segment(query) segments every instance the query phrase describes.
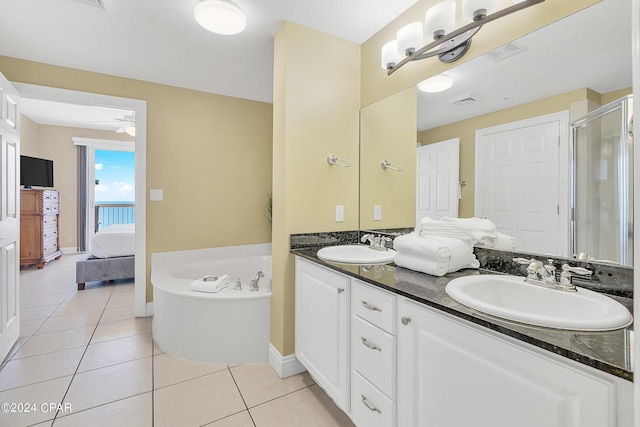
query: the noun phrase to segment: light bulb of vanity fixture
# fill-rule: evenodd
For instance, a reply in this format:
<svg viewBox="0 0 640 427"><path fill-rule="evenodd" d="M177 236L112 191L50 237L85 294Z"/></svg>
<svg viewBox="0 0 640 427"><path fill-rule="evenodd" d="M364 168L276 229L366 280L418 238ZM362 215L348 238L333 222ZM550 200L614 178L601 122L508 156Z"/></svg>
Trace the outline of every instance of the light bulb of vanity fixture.
<svg viewBox="0 0 640 427"><path fill-rule="evenodd" d="M453 83L453 79L445 74L440 74L419 82L418 85L418 89L423 92L430 93L436 93L444 91L452 87Z"/></svg>
<svg viewBox="0 0 640 427"><path fill-rule="evenodd" d="M468 21L477 21L498 10L499 6L499 0L462 0L462 19Z"/></svg>
<svg viewBox="0 0 640 427"><path fill-rule="evenodd" d="M246 28L246 18L243 12L234 4L229 1L223 0L202 0L195 6L194 14L196 21L204 28L217 34L228 35L238 34Z"/></svg>
<svg viewBox="0 0 640 427"><path fill-rule="evenodd" d="M421 22L415 22L402 27L397 33L397 44L398 54L404 56L408 56L412 54L423 45L423 26Z"/></svg>
<svg viewBox="0 0 640 427"><path fill-rule="evenodd" d="M398 62L404 58L398 53L398 47L397 40L393 40L388 42L382 47L381 59L381 67L386 70L398 63Z"/></svg>
<svg viewBox="0 0 640 427"><path fill-rule="evenodd" d="M438 3L429 8L425 14L425 33L427 37L432 37L436 40L453 31L455 28L456 0L446 0Z"/></svg>

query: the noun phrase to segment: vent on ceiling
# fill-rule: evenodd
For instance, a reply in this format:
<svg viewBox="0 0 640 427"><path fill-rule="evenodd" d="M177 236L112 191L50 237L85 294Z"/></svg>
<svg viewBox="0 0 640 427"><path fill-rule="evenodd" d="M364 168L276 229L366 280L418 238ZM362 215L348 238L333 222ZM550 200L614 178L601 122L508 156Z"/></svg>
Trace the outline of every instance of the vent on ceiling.
<svg viewBox="0 0 640 427"><path fill-rule="evenodd" d="M103 0L76 0L78 1L95 6L96 6L103 9L105 8L104 5Z"/></svg>
<svg viewBox="0 0 640 427"><path fill-rule="evenodd" d="M452 98L448 99L449 104L462 105L467 105L472 103L476 101L476 99L472 97L470 93L466 93L459 96Z"/></svg>
<svg viewBox="0 0 640 427"><path fill-rule="evenodd" d="M526 50L525 46L521 44L513 42L510 42L494 50L487 53L487 55L496 61L500 61L507 58L517 54Z"/></svg>

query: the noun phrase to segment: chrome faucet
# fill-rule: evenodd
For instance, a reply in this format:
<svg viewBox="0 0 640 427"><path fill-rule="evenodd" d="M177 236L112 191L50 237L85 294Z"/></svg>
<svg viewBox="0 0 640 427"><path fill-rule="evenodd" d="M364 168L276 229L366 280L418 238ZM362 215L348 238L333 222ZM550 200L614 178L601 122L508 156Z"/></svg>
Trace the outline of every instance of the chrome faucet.
<svg viewBox="0 0 640 427"><path fill-rule="evenodd" d="M527 265L527 277L524 281L530 284L538 285L564 291L575 292L576 288L573 284L573 278L575 275L584 276L589 276L593 274L593 271L580 267L572 267L567 264L563 264L559 283L556 278L556 268L553 264L553 259L548 259L548 264L543 264L540 260L520 258L513 258L513 261L522 265Z"/></svg>
<svg viewBox="0 0 640 427"><path fill-rule="evenodd" d="M264 273L262 271L258 271L256 275L255 279L251 280L249 288L249 291L259 291L259 279L263 277L264 277Z"/></svg>
<svg viewBox="0 0 640 427"><path fill-rule="evenodd" d="M371 250L372 249L383 251L387 250L386 244L392 240L391 238L384 236L376 236L373 234L366 234L361 237L361 243L365 243L369 240Z"/></svg>

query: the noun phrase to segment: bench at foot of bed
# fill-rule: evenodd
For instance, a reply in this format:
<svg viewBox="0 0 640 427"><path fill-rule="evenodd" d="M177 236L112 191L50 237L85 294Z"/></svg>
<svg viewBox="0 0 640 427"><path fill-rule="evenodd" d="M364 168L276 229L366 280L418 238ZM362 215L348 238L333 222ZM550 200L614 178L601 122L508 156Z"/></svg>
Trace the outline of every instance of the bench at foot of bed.
<svg viewBox="0 0 640 427"><path fill-rule="evenodd" d="M135 265L134 256L130 256L109 258L99 258L93 257L90 253L76 263L76 282L78 286L78 290L85 290L85 282L100 281L105 281L132 278L135 276Z"/></svg>

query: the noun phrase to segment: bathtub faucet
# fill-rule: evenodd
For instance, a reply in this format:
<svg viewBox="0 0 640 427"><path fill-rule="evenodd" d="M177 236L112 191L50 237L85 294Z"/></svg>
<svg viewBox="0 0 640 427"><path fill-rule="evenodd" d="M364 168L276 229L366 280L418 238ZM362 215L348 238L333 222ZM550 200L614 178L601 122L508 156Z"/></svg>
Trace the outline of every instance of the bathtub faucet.
<svg viewBox="0 0 640 427"><path fill-rule="evenodd" d="M249 291L259 291L259 279L263 277L264 277L264 273L262 271L258 271L254 280L251 280L250 284Z"/></svg>

